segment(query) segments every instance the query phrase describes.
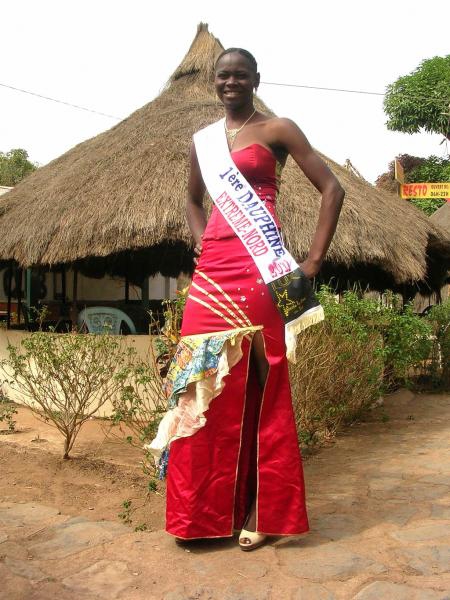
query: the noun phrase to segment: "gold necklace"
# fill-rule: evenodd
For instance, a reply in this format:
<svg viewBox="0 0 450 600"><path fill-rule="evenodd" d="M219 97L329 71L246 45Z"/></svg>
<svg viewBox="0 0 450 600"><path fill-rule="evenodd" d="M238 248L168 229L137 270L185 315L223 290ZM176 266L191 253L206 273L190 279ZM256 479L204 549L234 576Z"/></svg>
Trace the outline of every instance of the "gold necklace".
<svg viewBox="0 0 450 600"><path fill-rule="evenodd" d="M239 128L229 129L228 129L226 124L226 120L225 118L224 125L226 134L229 144L230 150L232 149L235 139L238 134L252 118L255 114L257 112L255 108L253 112L250 116Z"/></svg>

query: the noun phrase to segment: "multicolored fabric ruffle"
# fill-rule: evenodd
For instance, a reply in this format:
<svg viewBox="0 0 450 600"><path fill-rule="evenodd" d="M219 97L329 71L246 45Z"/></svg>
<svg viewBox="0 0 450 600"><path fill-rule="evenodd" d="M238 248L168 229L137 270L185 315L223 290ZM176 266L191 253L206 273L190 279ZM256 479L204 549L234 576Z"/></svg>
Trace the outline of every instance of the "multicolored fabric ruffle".
<svg viewBox="0 0 450 600"><path fill-rule="evenodd" d="M164 387L166 395L168 399L168 407L173 408L178 405L178 396L187 389L188 384L204 379L212 375L217 369L221 353L224 345L227 340L233 340L237 337L233 329L232 331L216 334L190 336L181 338L166 377Z"/></svg>
<svg viewBox="0 0 450 600"><path fill-rule="evenodd" d="M241 328L205 334L186 336L180 340L165 381L165 390L168 400L169 409L161 420L156 438L145 447L152 453L158 466L160 478L164 478L167 466L169 445L175 439L192 435L206 423L205 414L212 399L220 394L224 386L224 378L230 370L242 357L241 347L243 338L262 328L262 326Z"/></svg>

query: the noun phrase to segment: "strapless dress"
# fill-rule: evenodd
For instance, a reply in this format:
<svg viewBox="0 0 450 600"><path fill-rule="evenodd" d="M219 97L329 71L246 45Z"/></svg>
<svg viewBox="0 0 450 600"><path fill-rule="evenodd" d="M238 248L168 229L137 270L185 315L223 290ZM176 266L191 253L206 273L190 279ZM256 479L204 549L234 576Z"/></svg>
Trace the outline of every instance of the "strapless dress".
<svg viewBox="0 0 450 600"><path fill-rule="evenodd" d="M214 207L203 236L203 249L190 287L183 318L180 343L168 374L166 391L172 408L158 435L171 441L167 469L167 501L166 528L169 533L185 539L232 536L234 530L243 527L253 497L257 499L257 532L275 535L291 535L308 531L302 466L292 405L284 336L284 324L252 259L218 210ZM275 209L280 179L281 167L270 150L259 144L254 144L232 153L233 161L278 221ZM264 390L260 390L250 358L251 342L257 330L263 337L269 370Z"/></svg>
<svg viewBox="0 0 450 600"><path fill-rule="evenodd" d="M279 227L280 225L276 211L276 204L281 176L282 166L276 159L270 149L255 143L236 151L232 152L233 161L264 203ZM203 236L202 240L223 239L236 236L217 207L214 205Z"/></svg>

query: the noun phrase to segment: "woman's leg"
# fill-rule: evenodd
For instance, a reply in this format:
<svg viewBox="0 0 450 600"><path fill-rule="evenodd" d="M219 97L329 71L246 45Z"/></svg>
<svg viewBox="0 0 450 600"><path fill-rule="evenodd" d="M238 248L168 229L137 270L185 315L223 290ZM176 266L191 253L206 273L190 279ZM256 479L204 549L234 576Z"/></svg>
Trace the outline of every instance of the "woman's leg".
<svg viewBox="0 0 450 600"><path fill-rule="evenodd" d="M253 337L251 349L251 359L252 367L255 369L261 392L264 390L269 368L269 364L266 357L263 337L261 331L256 331Z"/></svg>
<svg viewBox="0 0 450 600"><path fill-rule="evenodd" d="M256 332L253 337L250 357L251 365L255 372L262 396L267 378L269 367L265 352L264 341L261 332ZM256 527L256 497L254 497L251 502L250 512L244 528L249 531L255 531ZM258 413L259 414L260 407L259 406ZM247 543L251 543L249 539Z"/></svg>

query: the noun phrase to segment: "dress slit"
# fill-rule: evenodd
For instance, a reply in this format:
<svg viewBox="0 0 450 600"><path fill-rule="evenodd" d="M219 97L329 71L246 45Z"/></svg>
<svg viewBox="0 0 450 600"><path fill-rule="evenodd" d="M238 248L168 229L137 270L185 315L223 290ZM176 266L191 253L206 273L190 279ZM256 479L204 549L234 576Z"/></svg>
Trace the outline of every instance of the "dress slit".
<svg viewBox="0 0 450 600"><path fill-rule="evenodd" d="M241 438L245 440L245 444L241 446L238 463L236 489L234 521L236 530L242 529L250 511L253 500L257 497L258 467L257 463L258 435L259 422L264 392L261 388L258 379L255 365L251 357L251 346L250 355L242 424ZM269 369L266 382L269 375Z"/></svg>

